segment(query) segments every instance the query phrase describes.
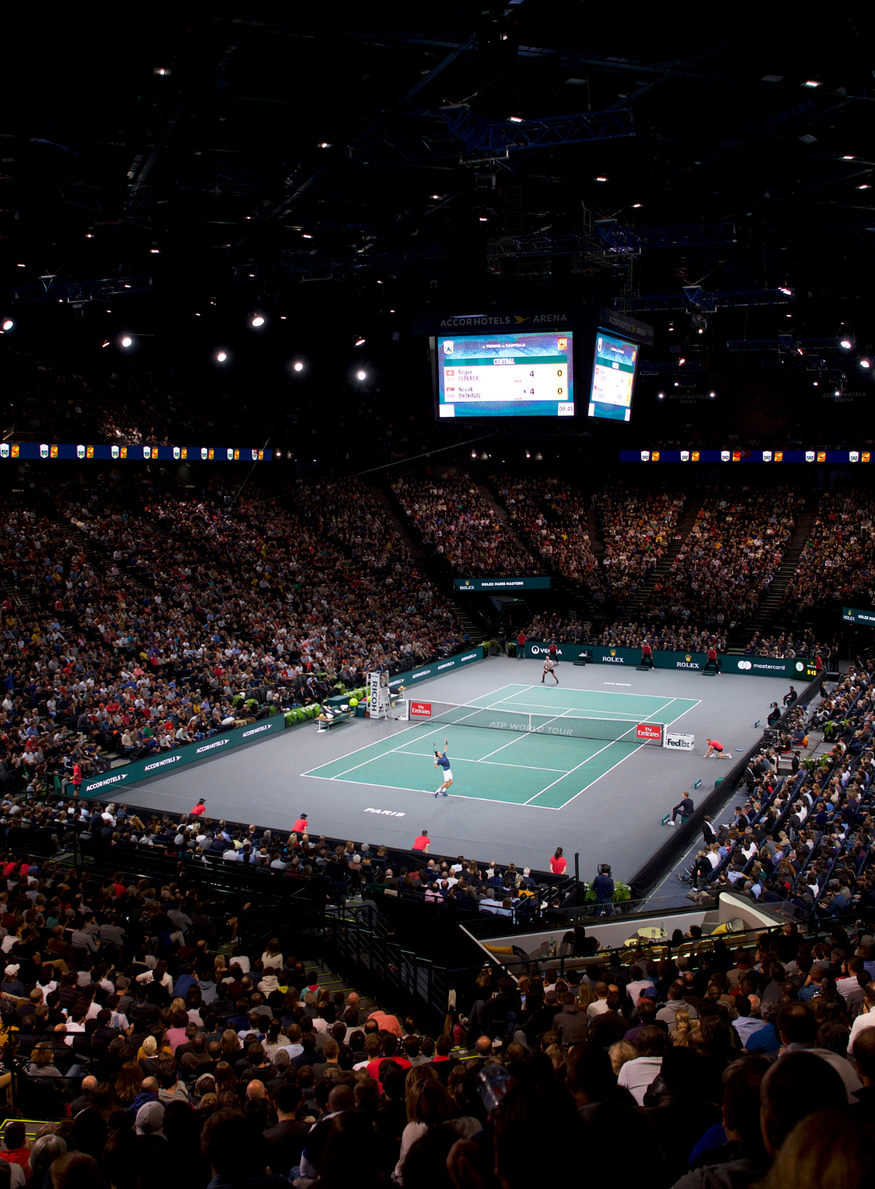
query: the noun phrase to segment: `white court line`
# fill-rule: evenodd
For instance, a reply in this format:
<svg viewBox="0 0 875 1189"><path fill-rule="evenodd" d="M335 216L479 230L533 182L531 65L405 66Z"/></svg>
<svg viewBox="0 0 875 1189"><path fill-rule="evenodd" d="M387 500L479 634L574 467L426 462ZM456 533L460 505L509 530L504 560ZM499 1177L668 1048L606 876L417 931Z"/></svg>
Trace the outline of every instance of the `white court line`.
<svg viewBox="0 0 875 1189"><path fill-rule="evenodd" d="M506 743L497 748L492 752L488 753L480 758L480 762L481 762L487 759L492 755L497 754L505 748L510 746L521 738L525 737L530 733L526 732L522 734L514 736Z"/></svg>
<svg viewBox="0 0 875 1189"><path fill-rule="evenodd" d="M602 773L562 805L560 808L564 809L578 796L587 791L597 783L601 779L608 774L643 747L647 745L645 741L640 746L629 752L603 773Z"/></svg>
<svg viewBox="0 0 875 1189"><path fill-rule="evenodd" d="M315 769L310 770L300 775L307 775L316 774L319 768L326 767L330 764L342 761L370 747L376 747L383 741L378 739L363 745L333 760L326 761ZM419 729L421 724L417 724L394 733L387 739L393 739L398 738L411 732L417 732L422 733ZM399 750L400 745L382 753L383 755Z"/></svg>
<svg viewBox="0 0 875 1189"><path fill-rule="evenodd" d="M454 793L448 795L448 799L467 800L479 803L493 803L505 806L524 807L528 803L508 801L504 799L468 796L464 794ZM359 783L367 787L375 787L383 790L399 788L397 786L390 786L360 781ZM434 790L412 789L403 786L400 791L408 791L416 793L421 793L434 797ZM315 779L334 780L338 778L314 776L310 773L305 773L301 776L310 776ZM539 806L532 806L532 808L556 812L555 807Z"/></svg>
<svg viewBox="0 0 875 1189"><path fill-rule="evenodd" d="M540 796L562 780L565 776L569 776L583 767L593 759L618 741L611 741L601 748L600 748L579 764L567 772L566 772L564 776L559 778L555 781L553 781L527 802L524 804L529 804L531 800L535 800Z"/></svg>

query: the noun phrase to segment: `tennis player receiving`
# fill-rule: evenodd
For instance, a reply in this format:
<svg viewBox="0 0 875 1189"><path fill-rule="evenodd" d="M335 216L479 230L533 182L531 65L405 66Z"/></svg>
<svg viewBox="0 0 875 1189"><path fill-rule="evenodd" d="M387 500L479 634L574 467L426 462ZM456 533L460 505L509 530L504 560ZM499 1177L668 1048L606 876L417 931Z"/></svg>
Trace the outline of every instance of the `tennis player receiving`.
<svg viewBox="0 0 875 1189"><path fill-rule="evenodd" d="M440 768L443 770L444 782L434 793L435 798L441 793L445 796L449 796L446 790L453 784L453 778L450 766L450 762L447 753L448 741L445 737L445 747L443 753L439 752L435 746L434 750L435 760L434 765L435 769Z"/></svg>
<svg viewBox="0 0 875 1189"><path fill-rule="evenodd" d="M547 675L550 674L554 677L555 682L558 686L559 680L555 672L555 661L549 656L544 660L541 682L543 684Z"/></svg>

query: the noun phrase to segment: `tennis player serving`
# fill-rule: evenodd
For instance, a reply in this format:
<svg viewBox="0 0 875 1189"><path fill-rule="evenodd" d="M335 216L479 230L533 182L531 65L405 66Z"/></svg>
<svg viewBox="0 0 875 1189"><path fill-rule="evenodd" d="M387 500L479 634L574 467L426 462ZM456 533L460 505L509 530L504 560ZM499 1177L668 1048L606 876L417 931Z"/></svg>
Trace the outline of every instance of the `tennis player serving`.
<svg viewBox="0 0 875 1189"><path fill-rule="evenodd" d="M443 770L444 782L434 793L435 799L440 794L448 796L447 790L453 783L453 778L450 766L450 762L447 753L448 741L445 737L445 748L441 754L435 746L434 750L435 760L434 765L435 769L441 768Z"/></svg>

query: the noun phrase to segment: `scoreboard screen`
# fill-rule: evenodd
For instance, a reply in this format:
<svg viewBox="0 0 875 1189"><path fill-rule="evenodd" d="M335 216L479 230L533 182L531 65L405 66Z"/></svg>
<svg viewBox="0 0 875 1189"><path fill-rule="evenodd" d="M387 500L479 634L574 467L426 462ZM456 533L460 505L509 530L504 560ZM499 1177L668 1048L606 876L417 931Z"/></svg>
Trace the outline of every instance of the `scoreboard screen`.
<svg viewBox="0 0 875 1189"><path fill-rule="evenodd" d="M601 330L597 334L588 416L599 419L629 421L637 362L640 349L638 345Z"/></svg>
<svg viewBox="0 0 875 1189"><path fill-rule="evenodd" d="M438 337L436 343L437 385L437 414L439 418L468 417L574 417L572 332L531 332Z"/></svg>

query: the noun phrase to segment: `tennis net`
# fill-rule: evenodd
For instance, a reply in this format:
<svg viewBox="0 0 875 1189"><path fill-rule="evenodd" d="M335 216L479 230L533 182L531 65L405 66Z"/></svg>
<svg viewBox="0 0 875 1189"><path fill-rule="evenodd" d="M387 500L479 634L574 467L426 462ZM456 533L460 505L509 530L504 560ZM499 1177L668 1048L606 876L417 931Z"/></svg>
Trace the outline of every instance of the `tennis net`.
<svg viewBox="0 0 875 1189"><path fill-rule="evenodd" d="M494 708L409 699L401 718L426 725L433 724L474 727L506 731L635 743L653 742L662 745L665 723L642 723L634 721L524 712L504 707Z"/></svg>

